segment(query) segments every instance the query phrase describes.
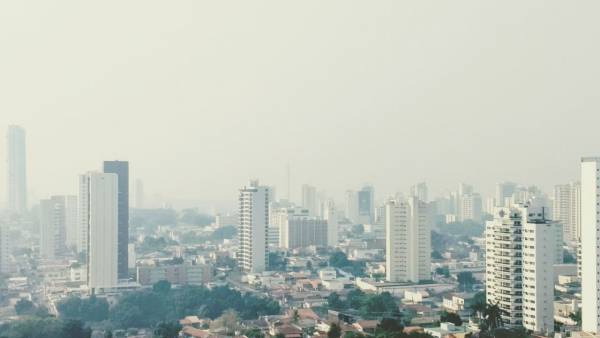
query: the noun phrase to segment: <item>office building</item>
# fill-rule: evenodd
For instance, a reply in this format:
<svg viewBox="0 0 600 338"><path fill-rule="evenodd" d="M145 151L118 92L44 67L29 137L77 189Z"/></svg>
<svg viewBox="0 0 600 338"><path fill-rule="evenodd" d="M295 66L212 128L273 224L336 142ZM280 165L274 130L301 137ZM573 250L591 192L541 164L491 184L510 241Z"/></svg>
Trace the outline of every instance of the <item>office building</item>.
<svg viewBox="0 0 600 338"><path fill-rule="evenodd" d="M498 303L503 312L502 319L507 327L517 327L522 326L529 330L539 333L554 332L554 267L556 252L556 239L558 223L551 221L546 213L545 207L525 204L508 207L500 207L495 209L493 220L486 223L486 290L488 302Z"/></svg>
<svg viewBox="0 0 600 338"><path fill-rule="evenodd" d="M311 246L323 247L327 246L327 221L311 216L308 209L302 209L293 208L285 210L278 211L278 223L280 231L279 237L280 241L279 247L286 249L292 249L305 248Z"/></svg>
<svg viewBox="0 0 600 338"><path fill-rule="evenodd" d="M239 226L238 231L239 249L237 254L238 264L241 269L244 273L259 273L265 271L268 265L268 246L267 237L269 218L270 189L266 186L260 186L258 180L251 180L248 185L240 189L239 200Z"/></svg>
<svg viewBox="0 0 600 338"><path fill-rule="evenodd" d="M176 264L174 265L146 266L141 266L137 267L137 280L140 285L145 286L150 286L162 280L167 280L173 285L201 285L212 281L212 266L205 264Z"/></svg>
<svg viewBox="0 0 600 338"><path fill-rule="evenodd" d="M458 202L458 219L460 222L471 221L477 222L481 221L482 213L482 199L480 194L474 193L470 192L470 193L459 195Z"/></svg>
<svg viewBox="0 0 600 338"><path fill-rule="evenodd" d="M386 202L386 279L390 282L417 282L431 279L431 232L429 218L429 205L415 197L410 197L407 201L393 200Z"/></svg>
<svg viewBox="0 0 600 338"><path fill-rule="evenodd" d="M357 197L358 205L358 224L370 224L373 222L374 204L374 189L371 185L367 185L362 188L358 193Z"/></svg>
<svg viewBox="0 0 600 338"><path fill-rule="evenodd" d="M112 173L118 175L118 273L120 279L129 279L128 266L128 254L129 232L129 163L126 161L105 161L103 164L104 173Z"/></svg>
<svg viewBox="0 0 600 338"><path fill-rule="evenodd" d="M88 201L87 205L79 204L85 208L80 211L80 215L86 215L87 219L87 238L85 242L87 246L86 252L87 262L87 278L89 291L93 293L116 287L118 282L118 175L110 173L103 173L91 172L80 176L80 200Z"/></svg>
<svg viewBox="0 0 600 338"><path fill-rule="evenodd" d="M7 131L7 192L8 210L17 213L22 213L28 209L27 184L26 136L25 131L21 126L10 125Z"/></svg>

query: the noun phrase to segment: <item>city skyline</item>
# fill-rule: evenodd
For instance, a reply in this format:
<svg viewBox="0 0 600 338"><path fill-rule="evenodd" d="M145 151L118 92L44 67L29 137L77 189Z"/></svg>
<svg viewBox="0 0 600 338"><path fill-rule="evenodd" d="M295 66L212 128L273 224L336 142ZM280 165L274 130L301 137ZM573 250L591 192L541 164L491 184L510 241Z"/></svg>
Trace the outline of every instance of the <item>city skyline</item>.
<svg viewBox="0 0 600 338"><path fill-rule="evenodd" d="M599 49L592 43L600 32L594 15L600 8L598 3L587 1L579 6L567 6L557 1L533 1L526 4L466 2L431 5L426 2L404 4L386 0L377 5L340 2L289 4L265 1L261 7L239 2L239 13L222 4L185 3L174 6L135 1L121 5L119 14L84 3L76 6L38 2L38 10L29 10L22 3L1 3L0 13L15 13L0 20L0 31L4 41L0 85L4 99L0 104L0 128L17 123L28 130L30 187L39 199L76 190L74 175L94 167L107 158L132 162L132 172L145 180L149 199L159 193L163 200L201 202L224 201L236 193L237 187L252 176L286 191L286 164L291 163L293 196L299 197L301 184L311 184L339 198L345 190L368 182L385 194L405 189L416 182L427 181L435 195L461 181L475 185L483 195L491 192L496 181L530 182L550 191L554 184L576 180L578 158L595 154L597 143L591 138L600 120L597 88ZM141 7L146 13L134 26L129 20ZM396 155L373 164L379 152ZM96 30L108 19L113 24L100 32ZM23 58L16 50L43 57ZM526 163L527 170L512 163Z"/></svg>

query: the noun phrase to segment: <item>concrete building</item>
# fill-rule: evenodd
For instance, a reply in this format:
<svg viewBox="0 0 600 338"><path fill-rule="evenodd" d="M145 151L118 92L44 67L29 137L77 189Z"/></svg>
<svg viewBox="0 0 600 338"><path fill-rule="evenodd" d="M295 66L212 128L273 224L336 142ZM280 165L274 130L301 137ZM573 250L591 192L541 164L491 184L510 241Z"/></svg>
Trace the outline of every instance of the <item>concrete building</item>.
<svg viewBox="0 0 600 338"><path fill-rule="evenodd" d="M477 222L481 221L482 213L482 199L480 194L474 193L468 193L466 194L459 195L458 204L458 219L460 222L469 221L473 221Z"/></svg>
<svg viewBox="0 0 600 338"><path fill-rule="evenodd" d="M553 219L563 225L563 234L564 240L572 246L576 246L579 239L580 227L581 184L578 182L573 183L557 185L554 188L553 213Z"/></svg>
<svg viewBox="0 0 600 338"><path fill-rule="evenodd" d="M386 203L386 279L390 282L403 282L408 281L415 282L431 279L431 232L430 223L428 219L430 214L428 210L429 205L415 197L411 197L406 201L391 200Z"/></svg>
<svg viewBox="0 0 600 338"><path fill-rule="evenodd" d="M76 221L71 219L73 212L72 208L76 206L72 204L73 196L52 196L51 198L40 201L40 258L52 260L67 252L67 227L73 225L66 223Z"/></svg>
<svg viewBox="0 0 600 338"><path fill-rule="evenodd" d="M268 265L268 247L267 236L269 220L269 212L270 190L268 186L260 186L258 180L254 180L240 190L239 201L239 226L238 230L239 248L237 256L239 266L244 273L259 273L265 271Z"/></svg>
<svg viewBox="0 0 600 338"><path fill-rule="evenodd" d="M303 184L302 187L302 207L308 210L310 216L318 216L317 199L316 187L307 184Z"/></svg>
<svg viewBox="0 0 600 338"><path fill-rule="evenodd" d="M589 333L596 334L600 334L600 242L600 197L600 157L584 157L581 161L581 243L582 317L582 330Z"/></svg>
<svg viewBox="0 0 600 338"><path fill-rule="evenodd" d="M26 145L26 135L25 131L22 127L14 125L9 125L7 132L7 192L8 210L12 212L21 213L28 209L27 184Z"/></svg>
<svg viewBox="0 0 600 338"><path fill-rule="evenodd" d="M426 202L430 201L428 199L428 188L426 183L425 182L421 182L417 184L410 187L410 197L416 197L421 201Z"/></svg>
<svg viewBox="0 0 600 338"><path fill-rule="evenodd" d="M345 216L352 222L358 222L358 196L356 191L352 190L347 190L345 194Z"/></svg>
<svg viewBox="0 0 600 338"><path fill-rule="evenodd" d="M91 293L108 289L115 288L118 284L118 183L118 175L110 173L103 173L91 172L80 176L80 196L80 200L85 200L89 202L79 214L87 215L87 247L87 275L88 287Z"/></svg>
<svg viewBox="0 0 600 338"><path fill-rule="evenodd" d="M282 222L280 222L280 247L286 249L290 249L305 248L310 246L325 247L327 246L327 221L312 216L289 213L285 216L282 216Z"/></svg>
<svg viewBox="0 0 600 338"><path fill-rule="evenodd" d="M358 223L363 224L371 224L374 219L374 189L371 185L366 185L359 191L357 196L358 206Z"/></svg>
<svg viewBox="0 0 600 338"><path fill-rule="evenodd" d="M129 275L128 270L128 254L129 232L129 163L126 161L104 161L103 166L104 173L112 173L117 175L118 179L118 274L120 279L128 279Z"/></svg>
<svg viewBox="0 0 600 338"><path fill-rule="evenodd" d="M337 247L339 240L338 217L336 210L335 204L333 200L328 200L325 204L324 210L323 215L324 213L324 219L327 223L327 246L332 247Z"/></svg>
<svg viewBox="0 0 600 338"><path fill-rule="evenodd" d="M507 199L512 198L517 186L515 183L509 182L503 182L501 183L497 183L496 187L495 198L495 202L497 207L503 207L508 205Z"/></svg>
<svg viewBox="0 0 600 338"><path fill-rule="evenodd" d="M553 332L554 326L553 310L554 292L554 267L556 252L556 228L558 224L550 220L544 207L531 206L526 204L509 207L500 207L495 210L494 219L486 223L486 285L487 301L494 303L498 302L501 309L505 311L503 318L504 323L510 327L522 326L537 333Z"/></svg>
<svg viewBox="0 0 600 338"><path fill-rule="evenodd" d="M212 269L210 265L202 264L193 265L191 264L178 264L174 265L148 266L141 266L137 267L137 280L140 285L145 286L152 285L161 280L166 280L175 285L184 285L188 284L199 285L212 281Z"/></svg>

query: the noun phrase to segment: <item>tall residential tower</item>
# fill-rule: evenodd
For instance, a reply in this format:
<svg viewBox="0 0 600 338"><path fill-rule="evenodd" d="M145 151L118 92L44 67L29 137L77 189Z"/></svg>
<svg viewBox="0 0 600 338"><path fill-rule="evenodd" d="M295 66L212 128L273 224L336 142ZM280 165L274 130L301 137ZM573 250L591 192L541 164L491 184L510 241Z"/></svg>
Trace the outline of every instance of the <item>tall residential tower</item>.
<svg viewBox="0 0 600 338"><path fill-rule="evenodd" d="M25 131L21 126L10 125L7 131L7 196L8 208L10 211L20 213L26 211L28 206L27 191L26 142L26 136Z"/></svg>
<svg viewBox="0 0 600 338"><path fill-rule="evenodd" d="M238 232L239 248L237 256L239 266L244 273L257 273L265 271L268 265L268 248L267 235L269 220L269 212L270 188L266 186L260 186L258 180L251 180L248 185L240 189L239 200L239 223Z"/></svg>

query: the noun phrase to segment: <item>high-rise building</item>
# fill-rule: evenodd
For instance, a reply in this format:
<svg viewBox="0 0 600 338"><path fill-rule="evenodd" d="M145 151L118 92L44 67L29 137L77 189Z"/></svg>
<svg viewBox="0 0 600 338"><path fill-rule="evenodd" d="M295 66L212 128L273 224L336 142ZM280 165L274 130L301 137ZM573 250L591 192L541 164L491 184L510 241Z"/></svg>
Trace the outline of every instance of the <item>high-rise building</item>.
<svg viewBox="0 0 600 338"><path fill-rule="evenodd" d="M556 246L557 223L550 220L544 207L532 206L526 204L495 208L493 220L486 223L486 290L488 302L497 303L503 311L502 318L506 326L513 327L522 326L535 332L553 332L554 326L554 269Z"/></svg>
<svg viewBox="0 0 600 338"><path fill-rule="evenodd" d="M600 157L586 157L581 159L581 253L582 315L582 330L589 333L600 334L600 235L600 185Z"/></svg>
<svg viewBox="0 0 600 338"><path fill-rule="evenodd" d="M310 216L308 209L293 209L293 208L279 213L280 247L286 249L294 249L312 246L323 247L327 246L327 221Z"/></svg>
<svg viewBox="0 0 600 338"><path fill-rule="evenodd" d="M356 191L352 190L347 190L345 194L345 216L352 222L359 222L358 199L358 195Z"/></svg>
<svg viewBox="0 0 600 338"><path fill-rule="evenodd" d="M421 182L417 184L410 187L410 196L412 197L416 197L420 200L426 202L428 202L428 188L426 183L425 182Z"/></svg>
<svg viewBox="0 0 600 338"><path fill-rule="evenodd" d="M9 265L10 249L10 244L8 232L8 227L4 225L0 224L0 273L9 273L10 269Z"/></svg>
<svg viewBox="0 0 600 338"><path fill-rule="evenodd" d="M358 193L357 199L358 201L358 222L361 224L370 224L373 222L374 204L374 188L369 185L365 185Z"/></svg>
<svg viewBox="0 0 600 338"><path fill-rule="evenodd" d="M268 265L268 244L267 239L269 219L269 212L270 190L268 186L260 186L258 180L253 180L246 186L240 189L239 202L239 226L238 230L239 248L237 255L238 263L241 269L245 273L257 273L265 271Z"/></svg>
<svg viewBox="0 0 600 338"><path fill-rule="evenodd" d="M53 196L40 201L40 255L43 259L47 259L51 260L55 259L66 252L67 248L67 228L68 216L72 216L72 210L66 209L74 205L68 205L67 196Z"/></svg>
<svg viewBox="0 0 600 338"><path fill-rule="evenodd" d="M335 204L333 200L328 200L325 204L324 210L323 215L324 213L324 219L327 223L327 245L331 247L337 247L339 239L338 238L339 234L338 225L338 216L336 210Z"/></svg>
<svg viewBox="0 0 600 338"><path fill-rule="evenodd" d="M482 212L482 199L480 194L474 193L467 193L469 194L459 195L458 204L458 218L460 222L469 221L475 221L477 222L481 220Z"/></svg>
<svg viewBox="0 0 600 338"><path fill-rule="evenodd" d="M65 202L65 220L66 240L65 245L71 250L77 247L78 221L78 203L77 196L73 195L64 196Z"/></svg>
<svg viewBox="0 0 600 338"><path fill-rule="evenodd" d="M310 216L317 216L317 195L315 187L307 184L303 184L302 187L302 206L308 210Z"/></svg>
<svg viewBox="0 0 600 338"><path fill-rule="evenodd" d="M7 131L7 190L8 210L14 212L20 213L26 211L28 207L27 188L26 144L26 136L25 131L21 126L10 125Z"/></svg>
<svg viewBox="0 0 600 338"><path fill-rule="evenodd" d="M145 206L145 198L144 185L142 180L140 179L136 179L135 184L135 208L139 209L143 209Z"/></svg>
<svg viewBox="0 0 600 338"><path fill-rule="evenodd" d="M126 161L105 161L103 165L104 169L104 173L112 173L118 175L118 272L120 280L129 278L128 265L129 222L129 163Z"/></svg>
<svg viewBox="0 0 600 338"><path fill-rule="evenodd" d="M87 205L83 205L85 209L79 214L87 216L86 242L87 246L86 254L87 260L87 278L89 290L93 293L116 287L118 283L118 239L119 193L118 175L111 173L103 173L91 172L80 176L80 195L80 200L88 201Z"/></svg>
<svg viewBox="0 0 600 338"><path fill-rule="evenodd" d="M565 241L575 247L579 239L580 223L580 202L581 186L579 182L574 183L557 185L554 188L553 213L553 219L563 225L563 236Z"/></svg>
<svg viewBox="0 0 600 338"><path fill-rule="evenodd" d="M431 279L431 230L428 218L430 214L428 210L429 205L415 197L410 197L407 201L391 200L386 203L386 279L391 282L415 282Z"/></svg>
<svg viewBox="0 0 600 338"><path fill-rule="evenodd" d="M515 183L509 182L504 182L496 184L496 189L495 198L496 206L502 207L504 206L508 206L507 199L512 198L517 186Z"/></svg>

